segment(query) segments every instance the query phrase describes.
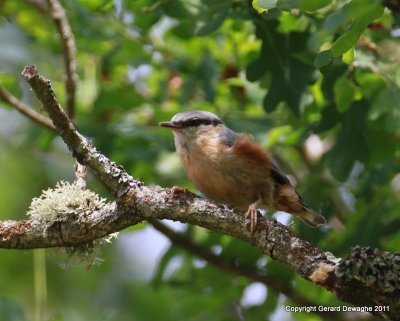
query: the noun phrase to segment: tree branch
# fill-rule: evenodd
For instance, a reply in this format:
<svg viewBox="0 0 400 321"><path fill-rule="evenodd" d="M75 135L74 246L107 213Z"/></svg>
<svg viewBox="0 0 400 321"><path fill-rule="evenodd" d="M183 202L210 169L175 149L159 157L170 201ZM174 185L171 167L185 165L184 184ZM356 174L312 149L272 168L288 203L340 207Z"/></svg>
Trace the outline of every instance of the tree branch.
<svg viewBox="0 0 400 321"><path fill-rule="evenodd" d="M136 181L119 166L97 151L95 147L84 137L79 133L69 119L67 115L56 99L50 81L38 74L35 65L26 66L22 74L25 79L30 85L39 99L41 100L44 109L49 115L58 132L76 159L83 165L90 167L95 174L109 189L113 195L120 198L127 195L131 188L137 185L141 185L141 182Z"/></svg>
<svg viewBox="0 0 400 321"><path fill-rule="evenodd" d="M341 260L338 264L328 259L324 252L298 237L287 227L273 220L260 217L256 230L252 235L245 227L246 220L243 215L190 193L173 194L170 189L145 186L128 175L121 166L118 166L96 150L94 146L76 130L55 98L50 82L38 73L35 66L26 66L22 74L29 83L47 111L55 126L74 156L80 163L89 167L117 198L117 201L108 204L102 208L85 215L78 220L55 222L49 225L35 221L6 221L0 223L0 248L23 248L68 246L77 245L94 240L145 220L169 219L200 226L216 232L221 232L237 238L255 246L273 259L288 265L302 277L335 293L338 298L362 307L371 307L372 313L391 320L400 320L400 255L386 252L376 252L365 249L356 249L345 259ZM374 310L377 305L380 310Z"/></svg>
<svg viewBox="0 0 400 321"><path fill-rule="evenodd" d="M54 131L56 130L50 119L40 114L30 107L22 102L17 98L0 85L0 98L4 101L35 122L40 124Z"/></svg>
<svg viewBox="0 0 400 321"><path fill-rule="evenodd" d="M67 99L67 113L70 119L74 119L75 115L75 97L76 85L78 77L76 73L76 48L75 39L65 11L61 4L58 0L47 0L47 1L51 16L57 28L63 49L63 52L65 64L66 78L65 83Z"/></svg>

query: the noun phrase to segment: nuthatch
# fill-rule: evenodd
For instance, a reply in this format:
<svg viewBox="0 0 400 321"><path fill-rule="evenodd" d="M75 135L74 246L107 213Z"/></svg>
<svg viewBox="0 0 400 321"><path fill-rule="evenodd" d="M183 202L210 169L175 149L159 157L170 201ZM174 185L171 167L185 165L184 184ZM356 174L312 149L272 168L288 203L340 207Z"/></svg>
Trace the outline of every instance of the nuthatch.
<svg viewBox="0 0 400 321"><path fill-rule="evenodd" d="M289 180L273 163L269 154L258 145L250 136L237 133L227 127L218 116L210 112L196 110L175 114L170 121L161 122L160 126L172 129L174 135L176 150L180 157L188 177L206 197L220 203L227 204L239 210L247 210L246 218L250 218L250 231L255 232L257 221L257 209L262 208L275 211L283 211L298 216L311 227L317 227L325 223L324 217L316 213L306 205L301 197L295 190Z"/></svg>

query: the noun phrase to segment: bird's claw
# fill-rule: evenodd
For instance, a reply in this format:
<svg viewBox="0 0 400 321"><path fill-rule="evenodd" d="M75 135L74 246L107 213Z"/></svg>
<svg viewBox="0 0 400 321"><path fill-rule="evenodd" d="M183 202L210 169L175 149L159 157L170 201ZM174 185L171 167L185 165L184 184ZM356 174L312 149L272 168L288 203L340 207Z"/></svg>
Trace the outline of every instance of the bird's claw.
<svg viewBox="0 0 400 321"><path fill-rule="evenodd" d="M121 203L125 205L130 203L135 195L135 190L132 188L130 188L125 195L118 200Z"/></svg>
<svg viewBox="0 0 400 321"><path fill-rule="evenodd" d="M196 194L192 193L189 189L180 187L178 186L174 186L168 191L167 189L167 194L169 194L169 198L172 200L176 195L183 194L189 195L196 196Z"/></svg>
<svg viewBox="0 0 400 321"><path fill-rule="evenodd" d="M247 212L246 213L245 217L246 219L250 219L250 232L252 233L256 230L257 224L257 209L253 204L251 205L250 205Z"/></svg>
<svg viewBox="0 0 400 321"><path fill-rule="evenodd" d="M186 193L190 193L190 192L187 188L183 188L178 186L174 186L170 189L170 193L174 195L184 193L184 194Z"/></svg>

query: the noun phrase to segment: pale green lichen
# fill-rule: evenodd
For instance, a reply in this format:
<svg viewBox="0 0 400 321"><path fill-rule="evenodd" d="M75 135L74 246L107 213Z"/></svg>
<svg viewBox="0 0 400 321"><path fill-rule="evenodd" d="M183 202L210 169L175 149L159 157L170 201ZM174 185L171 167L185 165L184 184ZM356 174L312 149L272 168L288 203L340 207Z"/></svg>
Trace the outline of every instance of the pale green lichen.
<svg viewBox="0 0 400 321"><path fill-rule="evenodd" d="M325 252L325 254L328 260L329 260L335 263L336 264L338 264L342 259L343 258L339 258L335 257L333 253L329 252Z"/></svg>
<svg viewBox="0 0 400 321"><path fill-rule="evenodd" d="M50 188L44 191L41 196L32 200L29 210L27 214L32 220L38 221L48 226L52 225L55 222L67 222L72 220L83 223L88 219L88 215L95 211L100 209L106 204L106 200L102 198L95 193L76 184L63 181L57 183L55 188ZM66 267L72 262L84 264L88 267L100 264L103 260L96 255L98 247L110 242L117 237L118 233L112 233L112 234L96 240L65 248L68 259L63 262L61 266Z"/></svg>
<svg viewBox="0 0 400 321"><path fill-rule="evenodd" d="M106 200L100 197L95 193L87 189L83 189L75 184L63 181L57 183L56 187L54 189L50 188L44 191L41 196L32 200L29 210L27 214L32 220L36 220L49 225L55 221L66 221L72 218L83 219L95 210L102 208L105 204Z"/></svg>
<svg viewBox="0 0 400 321"><path fill-rule="evenodd" d="M98 249L103 245L111 243L118 235L118 231L102 238L89 242L78 245L79 246L67 247L65 250L67 257L60 265L63 269L67 267L74 264L84 264L88 269L93 266L101 264L104 260L98 257Z"/></svg>
<svg viewBox="0 0 400 321"><path fill-rule="evenodd" d="M371 247L363 248L356 246L351 252L349 256L341 260L336 269L336 275L345 282L350 282L355 280L367 286L372 287L382 292L389 293L398 292L400 288L400 253L392 253L370 248Z"/></svg>

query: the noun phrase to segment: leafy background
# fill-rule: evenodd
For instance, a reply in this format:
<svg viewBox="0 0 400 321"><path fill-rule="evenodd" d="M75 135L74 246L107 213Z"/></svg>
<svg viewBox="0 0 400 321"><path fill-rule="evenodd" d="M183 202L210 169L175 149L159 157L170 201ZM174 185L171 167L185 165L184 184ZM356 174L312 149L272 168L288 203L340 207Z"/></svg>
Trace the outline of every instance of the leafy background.
<svg viewBox="0 0 400 321"><path fill-rule="evenodd" d="M103 152L145 183L166 186L180 185L196 190L187 180L174 150L172 134L156 125L159 121L168 120L176 112L193 109L208 110L219 114L232 129L253 134L262 145L272 151L282 167L298 185L298 190L312 207L322 212L329 222L327 227L313 230L284 213L275 214L278 220L291 225L301 237L341 258L355 245L377 247L391 251L399 251L400 138L399 33L396 7L392 4L390 12L379 0L328 1L324 0L176 0L172 1L75 0L63 2L76 40L78 83L76 120L79 128ZM322 315L285 312L284 306L294 306L293 298L280 294L264 284L217 268L172 244L150 226L144 224L121 232L117 241L101 250L102 264L88 269L77 258L68 258L58 250L1 251L0 278L0 320L322 320ZM28 120L0 100L0 219L23 219L32 199L61 179L73 181L73 160L61 140L48 130ZM60 101L66 101L62 48L52 20L34 4L42 1L4 1L0 2L0 85L39 111L40 106L19 75L25 64L33 63L51 80ZM216 255L250 271L279 280L290 291L316 305L336 306L340 303L331 294L304 281L294 273L243 242L198 228L170 222L170 226ZM89 187L107 198L107 191L90 176Z"/></svg>

